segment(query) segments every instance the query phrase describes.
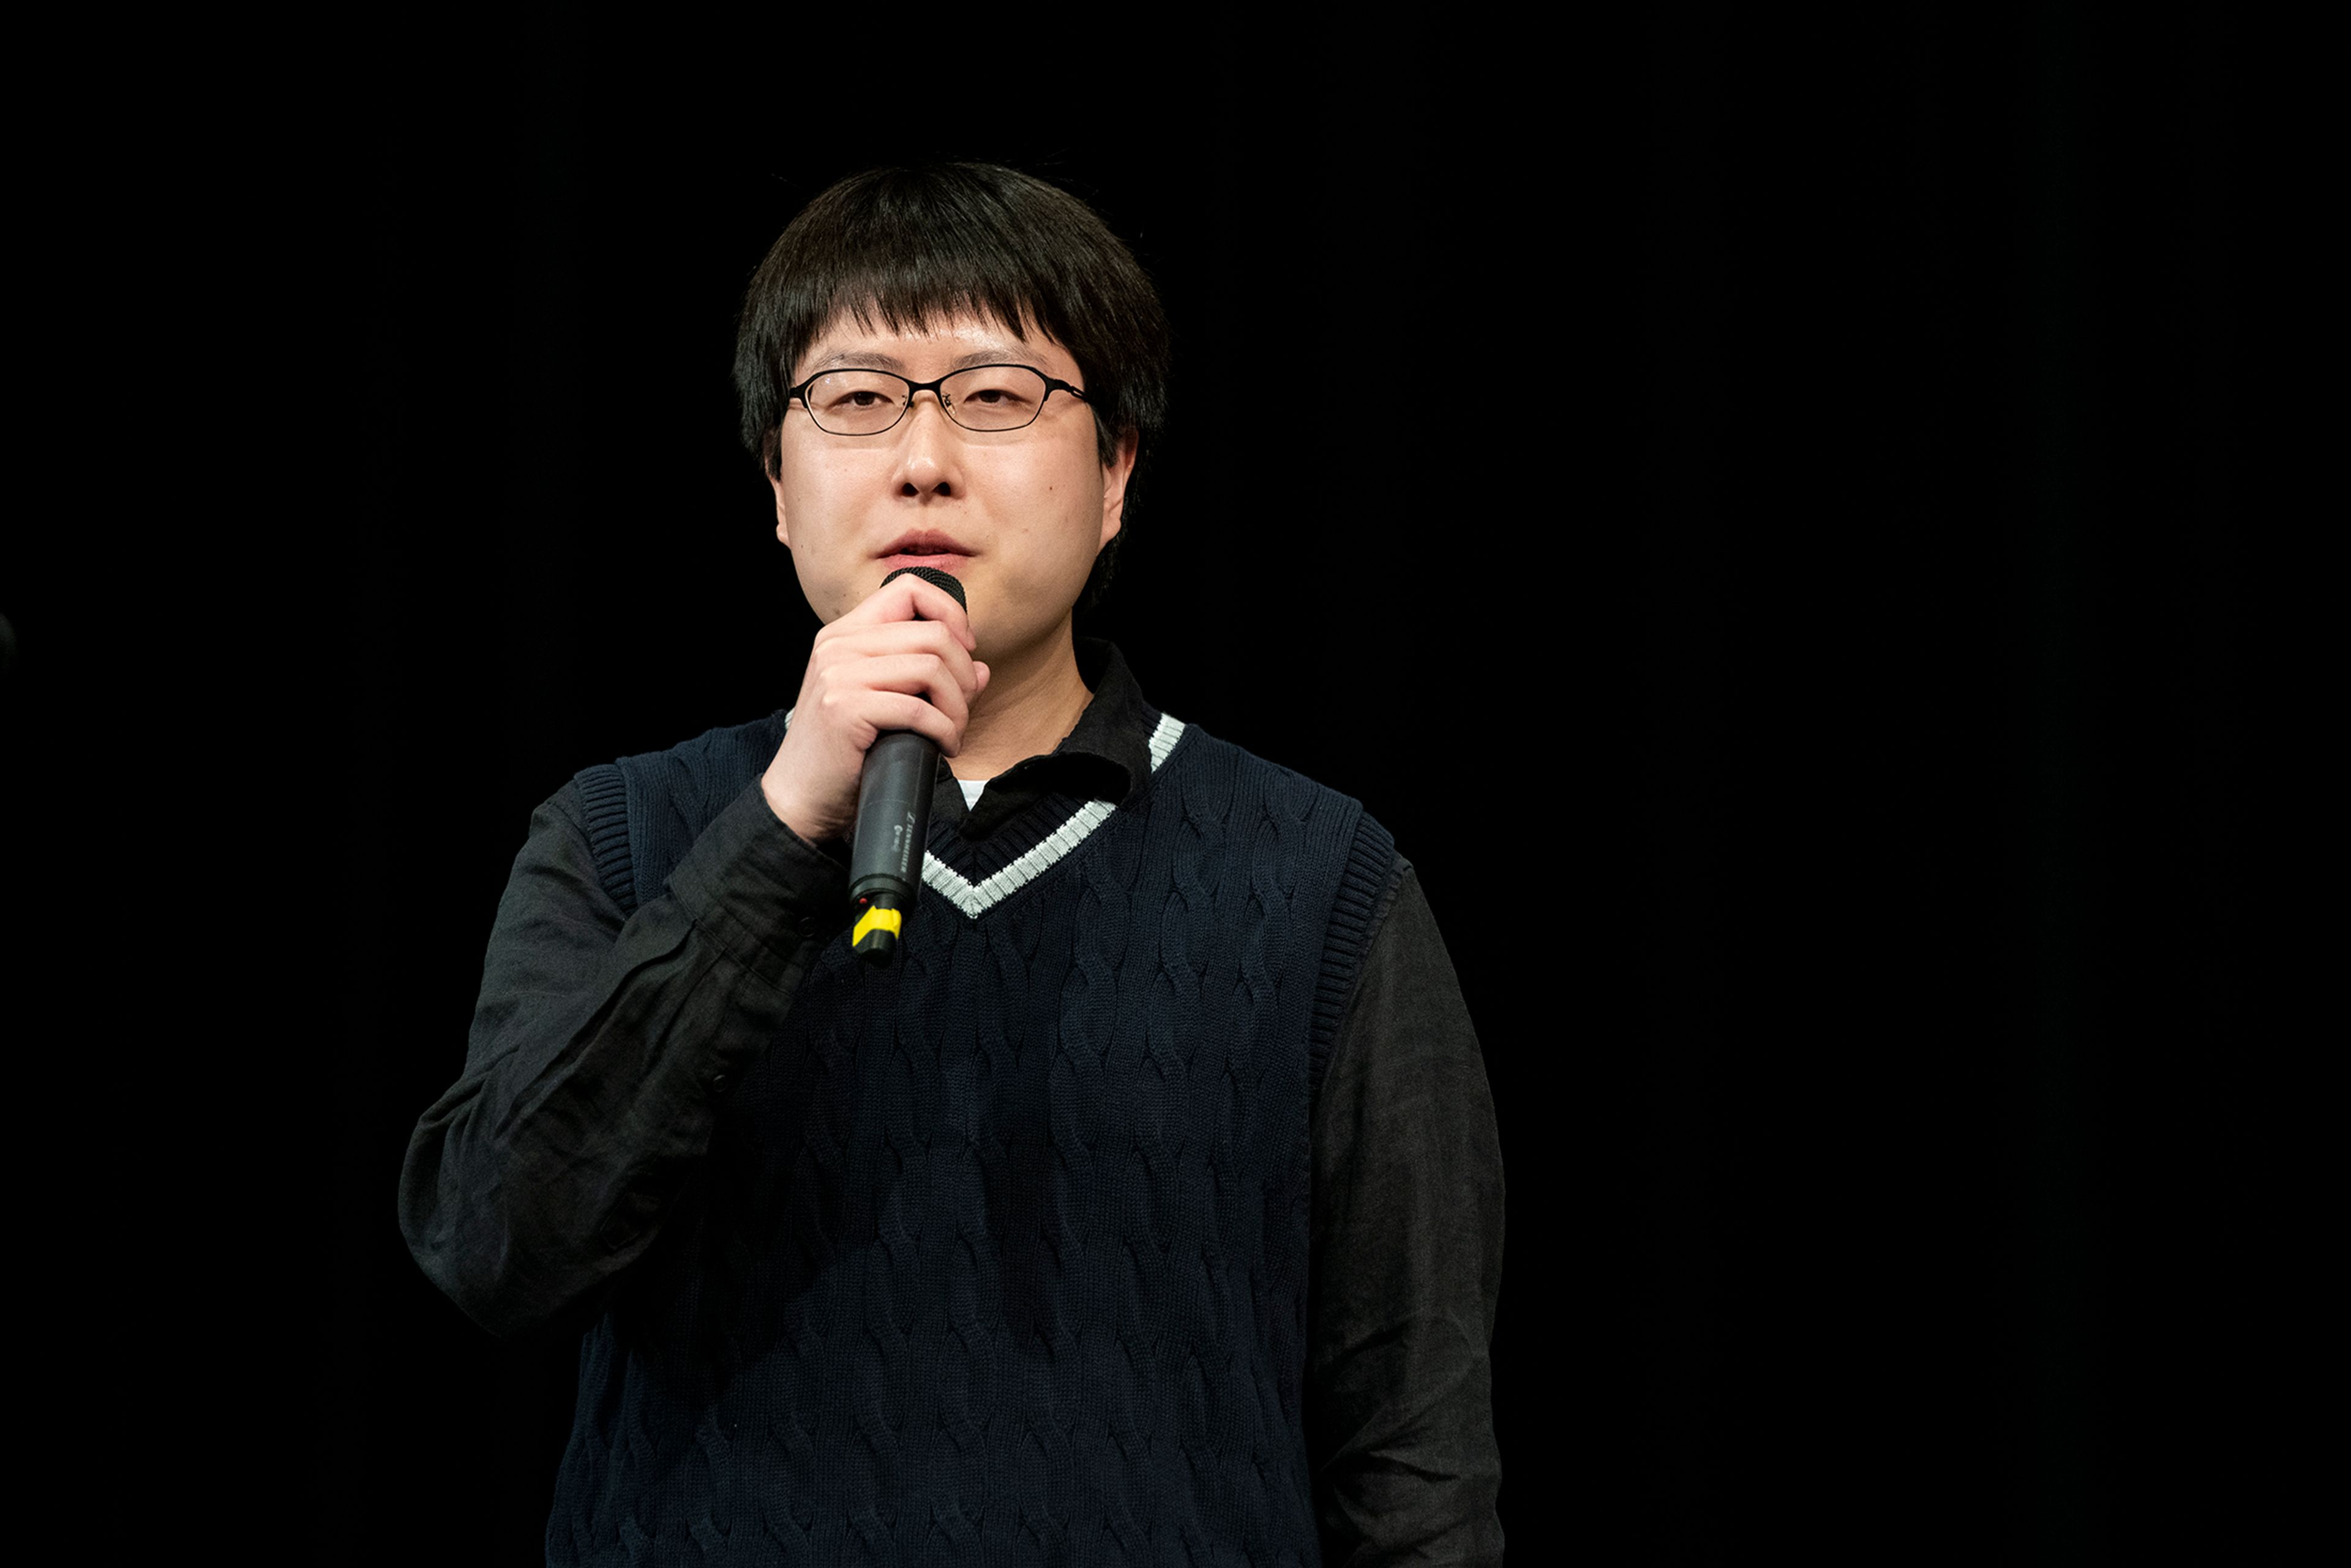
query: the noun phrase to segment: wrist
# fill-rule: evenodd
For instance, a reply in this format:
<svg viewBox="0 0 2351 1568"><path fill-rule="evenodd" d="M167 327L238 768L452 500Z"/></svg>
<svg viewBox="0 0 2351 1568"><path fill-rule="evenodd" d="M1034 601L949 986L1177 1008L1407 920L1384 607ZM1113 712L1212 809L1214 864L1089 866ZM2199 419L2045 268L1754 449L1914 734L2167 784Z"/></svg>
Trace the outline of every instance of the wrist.
<svg viewBox="0 0 2351 1568"><path fill-rule="evenodd" d="M771 773L761 778L761 792L770 811L779 822L804 841L813 846L841 836L841 824L831 821L824 814L810 809L806 801L791 792Z"/></svg>

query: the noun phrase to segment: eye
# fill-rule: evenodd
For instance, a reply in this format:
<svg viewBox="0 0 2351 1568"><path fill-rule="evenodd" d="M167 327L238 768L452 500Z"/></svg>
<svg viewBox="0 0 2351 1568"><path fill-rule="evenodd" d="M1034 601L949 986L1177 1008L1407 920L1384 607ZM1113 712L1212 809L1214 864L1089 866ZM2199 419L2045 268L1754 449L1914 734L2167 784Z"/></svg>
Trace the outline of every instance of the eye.
<svg viewBox="0 0 2351 1568"><path fill-rule="evenodd" d="M1045 388L1041 378L1033 371L1019 366L979 367L950 378L949 389L957 406L970 413L1001 416L1024 416L1032 410Z"/></svg>
<svg viewBox="0 0 2351 1568"><path fill-rule="evenodd" d="M828 413L862 413L895 407L901 394L896 384L853 374L828 377L809 390L813 408Z"/></svg>

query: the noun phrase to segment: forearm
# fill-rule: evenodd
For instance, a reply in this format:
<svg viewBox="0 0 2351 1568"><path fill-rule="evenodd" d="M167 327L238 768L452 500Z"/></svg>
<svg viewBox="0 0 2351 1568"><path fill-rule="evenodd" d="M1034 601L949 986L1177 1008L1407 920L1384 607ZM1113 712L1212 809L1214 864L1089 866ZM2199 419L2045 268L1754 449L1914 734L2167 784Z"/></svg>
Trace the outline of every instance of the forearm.
<svg viewBox="0 0 2351 1568"><path fill-rule="evenodd" d="M569 793L542 806L499 907L463 1075L422 1118L412 1139L400 1192L402 1226L420 1267L470 1315L494 1333L513 1333L544 1322L597 1290L651 1245L665 1210L707 1148L720 1099L776 1036L809 959L838 924L839 869L779 829L753 789L716 820L670 878L670 891L626 918L601 887Z"/></svg>
<svg viewBox="0 0 2351 1568"><path fill-rule="evenodd" d="M1502 1176L1491 1101L1478 1042L1433 920L1408 868L1377 932L1316 1103L1314 1128L1314 1271L1307 1374L1310 1437L1327 1560L1336 1568L1393 1563L1499 1563L1502 1546L1496 1508L1501 1468L1493 1429L1489 1349L1499 1291L1502 1226Z"/></svg>

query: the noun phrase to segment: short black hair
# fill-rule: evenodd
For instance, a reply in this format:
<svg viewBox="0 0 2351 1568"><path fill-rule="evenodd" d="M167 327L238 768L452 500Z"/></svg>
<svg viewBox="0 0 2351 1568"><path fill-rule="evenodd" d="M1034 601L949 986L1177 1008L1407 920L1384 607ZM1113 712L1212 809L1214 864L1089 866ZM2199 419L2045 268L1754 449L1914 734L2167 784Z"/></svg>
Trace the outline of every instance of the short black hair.
<svg viewBox="0 0 2351 1568"><path fill-rule="evenodd" d="M996 164L941 162L871 170L841 181L817 196L788 225L750 279L738 329L735 365L743 440L770 476L779 472L779 429L795 366L818 335L844 312L866 329L914 330L966 312L992 318L1021 335L1037 329L1070 353L1082 375L1103 463L1113 462L1123 439L1136 442L1136 470L1128 476L1126 516L1132 517L1134 481L1164 431L1171 335L1156 290L1131 253L1085 203L1043 180ZM1092 603L1106 582L1124 529L1099 556L1080 603Z"/></svg>

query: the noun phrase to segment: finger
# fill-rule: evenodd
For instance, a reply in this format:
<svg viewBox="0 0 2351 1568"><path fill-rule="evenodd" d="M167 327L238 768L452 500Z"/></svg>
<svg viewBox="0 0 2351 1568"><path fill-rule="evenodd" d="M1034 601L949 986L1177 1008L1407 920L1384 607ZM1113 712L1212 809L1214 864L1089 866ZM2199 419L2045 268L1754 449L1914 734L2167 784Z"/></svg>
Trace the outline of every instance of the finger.
<svg viewBox="0 0 2351 1568"><path fill-rule="evenodd" d="M862 625L917 620L945 625L967 651L977 646L966 609L946 591L923 579L909 574L895 578L834 623Z"/></svg>
<svg viewBox="0 0 2351 1568"><path fill-rule="evenodd" d="M961 727L937 706L919 696L880 691L868 694L869 701L862 714L872 733L864 742L868 747L882 733L893 730L909 730L922 735L937 746L944 756L956 756L960 751Z"/></svg>
<svg viewBox="0 0 2351 1568"><path fill-rule="evenodd" d="M940 661L949 668L957 685L967 694L978 690L970 652L946 625L928 622L894 622L865 626L849 626L845 618L821 632L812 652L812 668L821 673L871 660L902 656L924 656Z"/></svg>
<svg viewBox="0 0 2351 1568"><path fill-rule="evenodd" d="M947 660L928 653L884 655L862 660L841 673L847 688L909 695L925 698L948 716L958 729L968 718L968 698L977 691L977 684Z"/></svg>
<svg viewBox="0 0 2351 1568"><path fill-rule="evenodd" d="M850 758L868 749L879 734L897 728L920 732L951 755L959 750L963 714L943 707L922 693L863 687L836 687L819 692L808 705L808 724L794 727L804 731L812 744L831 751L835 745L846 748L840 755ZM856 765L852 759L845 764L853 770Z"/></svg>
<svg viewBox="0 0 2351 1568"><path fill-rule="evenodd" d="M915 610L923 621L946 627L967 653L976 648L976 635L971 629L967 607L949 593L926 580L908 575L892 585L906 584L914 588Z"/></svg>
<svg viewBox="0 0 2351 1568"><path fill-rule="evenodd" d="M821 723L834 733L845 735L874 724L875 699L880 695L904 696L926 702L946 717L959 748L961 729L968 722L971 699L977 691L977 682L934 653L920 653L836 661L815 672L803 693L811 717L821 714ZM861 747L871 742L862 738L854 743Z"/></svg>

